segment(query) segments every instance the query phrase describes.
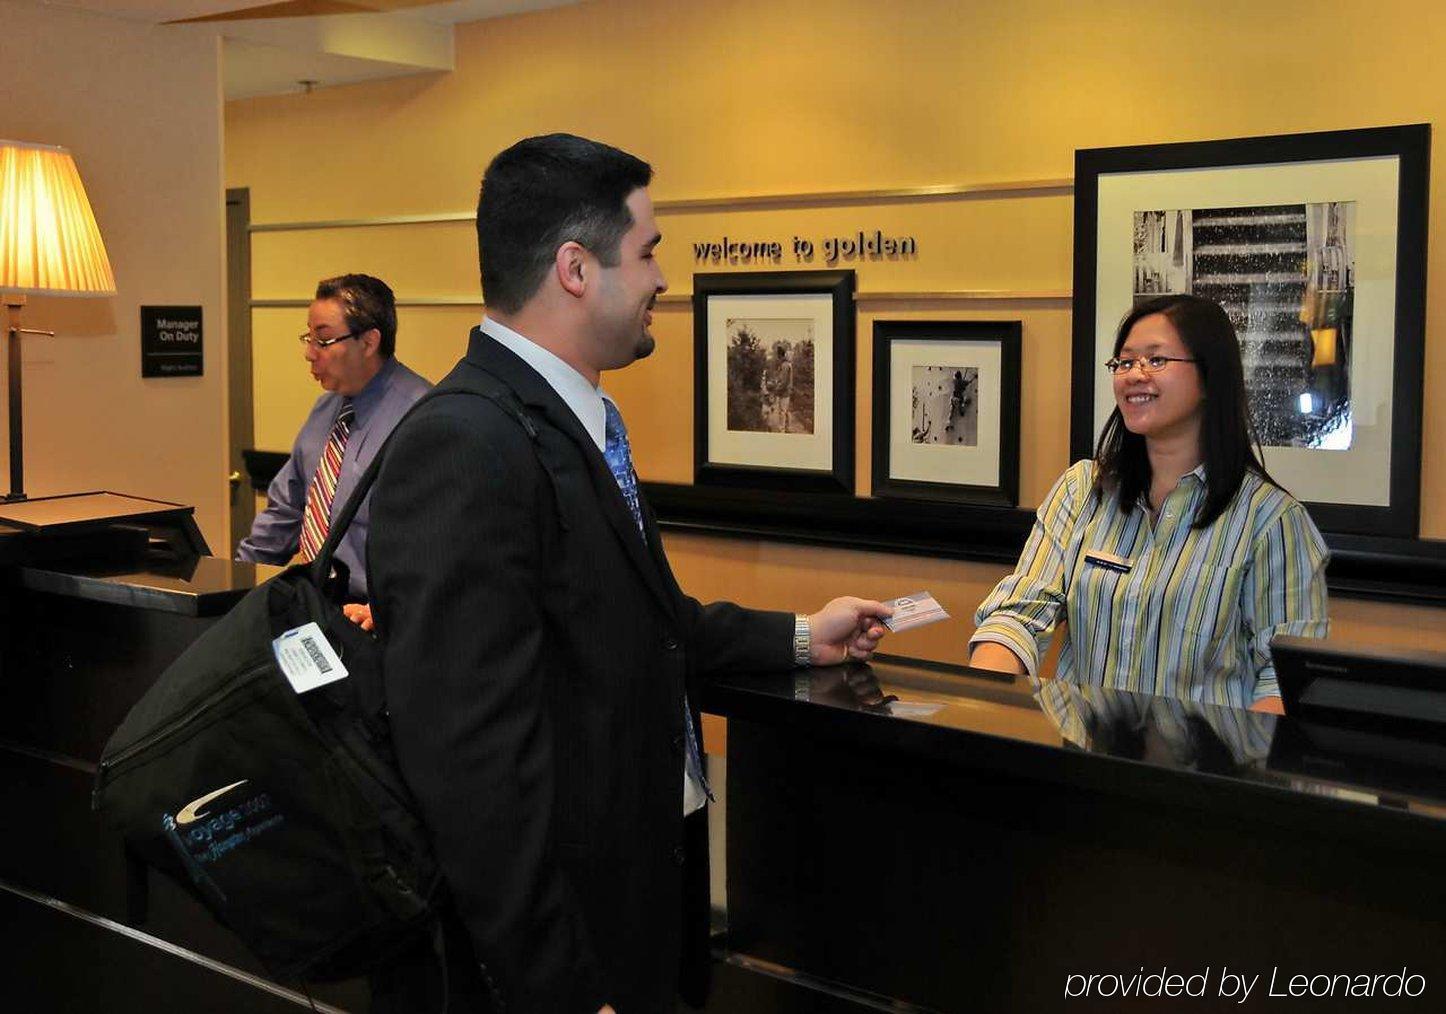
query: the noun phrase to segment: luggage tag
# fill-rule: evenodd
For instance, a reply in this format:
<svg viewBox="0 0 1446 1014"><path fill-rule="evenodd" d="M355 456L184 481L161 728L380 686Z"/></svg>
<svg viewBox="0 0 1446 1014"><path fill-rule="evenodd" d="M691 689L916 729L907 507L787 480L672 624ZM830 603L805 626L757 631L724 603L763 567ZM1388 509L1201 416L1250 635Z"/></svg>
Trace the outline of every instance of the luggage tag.
<svg viewBox="0 0 1446 1014"><path fill-rule="evenodd" d="M1132 568L1132 563L1129 559L1101 550L1087 550L1084 555L1085 563L1121 574L1128 574Z"/></svg>
<svg viewBox="0 0 1446 1014"><path fill-rule="evenodd" d="M301 694L347 677L349 673L316 622L310 622L287 631L272 641L273 651L280 668L296 692Z"/></svg>

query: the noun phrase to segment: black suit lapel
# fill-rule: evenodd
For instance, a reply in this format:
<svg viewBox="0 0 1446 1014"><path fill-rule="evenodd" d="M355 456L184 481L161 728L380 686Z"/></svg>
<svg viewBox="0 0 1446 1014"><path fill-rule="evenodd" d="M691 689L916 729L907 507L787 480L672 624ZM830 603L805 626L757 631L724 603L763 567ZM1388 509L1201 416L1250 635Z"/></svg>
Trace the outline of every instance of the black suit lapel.
<svg viewBox="0 0 1446 1014"><path fill-rule="evenodd" d="M506 347L474 328L465 362L493 376L511 388L522 403L544 417L548 424L575 444L585 462L598 505L643 580L668 615L675 615L675 603L644 540L607 462L577 417L546 380ZM650 525L653 540L657 539L656 527Z"/></svg>
<svg viewBox="0 0 1446 1014"><path fill-rule="evenodd" d="M654 566L662 577L671 595L681 597L683 593L672 570L664 549L657 518L639 487L639 503L647 534L647 548Z"/></svg>

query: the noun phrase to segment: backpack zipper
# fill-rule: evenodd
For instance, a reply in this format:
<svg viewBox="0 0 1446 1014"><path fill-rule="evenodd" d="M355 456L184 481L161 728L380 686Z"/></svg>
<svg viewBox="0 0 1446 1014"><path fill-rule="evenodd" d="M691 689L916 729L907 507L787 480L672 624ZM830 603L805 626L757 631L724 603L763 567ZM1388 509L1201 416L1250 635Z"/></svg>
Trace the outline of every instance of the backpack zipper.
<svg viewBox="0 0 1446 1014"><path fill-rule="evenodd" d="M236 676L199 708L194 708L183 718L156 730L110 757L102 759L98 766L96 784L92 794L92 810L98 810L100 792L108 772L163 740L177 734L208 714L242 687L250 684L256 676L272 667L273 663L268 660L253 666Z"/></svg>

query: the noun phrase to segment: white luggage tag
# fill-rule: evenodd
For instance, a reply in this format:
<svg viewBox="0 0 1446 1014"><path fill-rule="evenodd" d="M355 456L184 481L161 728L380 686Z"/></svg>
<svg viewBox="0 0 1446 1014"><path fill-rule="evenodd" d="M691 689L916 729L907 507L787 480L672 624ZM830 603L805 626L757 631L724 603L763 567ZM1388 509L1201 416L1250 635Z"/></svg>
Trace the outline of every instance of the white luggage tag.
<svg viewBox="0 0 1446 1014"><path fill-rule="evenodd" d="M347 677L349 673L316 622L311 622L287 631L272 641L273 650L280 668L297 693L301 694Z"/></svg>

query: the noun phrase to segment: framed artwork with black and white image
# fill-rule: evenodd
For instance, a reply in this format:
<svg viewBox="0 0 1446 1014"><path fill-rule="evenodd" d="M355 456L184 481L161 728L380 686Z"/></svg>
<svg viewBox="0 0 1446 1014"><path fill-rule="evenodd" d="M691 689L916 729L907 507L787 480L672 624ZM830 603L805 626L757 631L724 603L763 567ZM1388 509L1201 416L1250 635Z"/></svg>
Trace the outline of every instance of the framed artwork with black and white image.
<svg viewBox="0 0 1446 1014"><path fill-rule="evenodd" d="M1020 321L876 321L874 325L873 408L873 496L1011 506L1018 500L1021 333Z"/></svg>
<svg viewBox="0 0 1446 1014"><path fill-rule="evenodd" d="M706 484L852 494L854 469L854 273L850 271L783 271L694 275L695 389L695 482Z"/></svg>
<svg viewBox="0 0 1446 1014"><path fill-rule="evenodd" d="M1114 403L1103 361L1111 354L1116 326L1133 305L1158 295L1189 292L1217 301L1226 309L1240 340L1252 417L1269 473L1307 505L1323 532L1415 538L1419 527L1429 124L1076 151L1072 458L1087 457Z"/></svg>

